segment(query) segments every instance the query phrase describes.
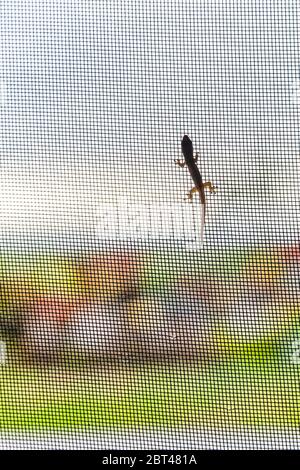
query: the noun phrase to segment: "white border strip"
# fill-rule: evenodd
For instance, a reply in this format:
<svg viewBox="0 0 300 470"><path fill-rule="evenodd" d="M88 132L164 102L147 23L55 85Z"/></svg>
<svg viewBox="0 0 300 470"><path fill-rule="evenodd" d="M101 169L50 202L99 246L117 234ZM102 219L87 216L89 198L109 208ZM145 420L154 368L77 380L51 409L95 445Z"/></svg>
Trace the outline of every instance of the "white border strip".
<svg viewBox="0 0 300 470"><path fill-rule="evenodd" d="M122 450L126 449L137 450L155 449L174 450L178 449L185 450L287 450L300 449L300 435L298 430L283 431L273 430L263 431L227 430L206 430L197 431L192 429L188 431L177 430L162 432L158 432L154 430L142 431L107 432L97 433L93 432L63 433L52 432L42 433L8 433L0 435L0 450L103 450L107 449Z"/></svg>

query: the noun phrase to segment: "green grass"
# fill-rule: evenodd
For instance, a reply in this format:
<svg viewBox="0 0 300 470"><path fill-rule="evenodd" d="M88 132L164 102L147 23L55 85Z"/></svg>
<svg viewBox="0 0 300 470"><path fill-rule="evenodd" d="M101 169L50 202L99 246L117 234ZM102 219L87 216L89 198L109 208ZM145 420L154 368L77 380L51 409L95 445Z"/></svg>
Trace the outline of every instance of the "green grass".
<svg viewBox="0 0 300 470"><path fill-rule="evenodd" d="M111 366L91 374L62 369L22 368L15 364L2 366L0 372L0 430L69 430L115 428L119 429L151 427L158 428L249 426L255 428L270 426L281 428L298 427L300 415L300 385L299 376L300 366L293 365L287 357L266 356L264 361L250 362L241 357L239 361L205 366L179 365L170 367L125 365L118 368Z"/></svg>

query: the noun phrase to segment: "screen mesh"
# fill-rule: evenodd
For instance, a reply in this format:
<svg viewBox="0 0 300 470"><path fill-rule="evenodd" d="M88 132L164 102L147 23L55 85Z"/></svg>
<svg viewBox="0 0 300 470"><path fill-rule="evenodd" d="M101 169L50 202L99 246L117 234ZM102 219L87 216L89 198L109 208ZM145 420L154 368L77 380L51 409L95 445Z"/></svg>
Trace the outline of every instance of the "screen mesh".
<svg viewBox="0 0 300 470"><path fill-rule="evenodd" d="M298 448L297 426L299 422L300 312L299 177L299 115L300 95L298 2L293 0L211 0L133 1L75 0L2 0L0 7L0 296L0 448L182 448ZM194 154L183 155L180 143L186 134L193 143ZM187 194L194 185L198 191L190 202ZM201 221L205 193L205 226Z"/></svg>

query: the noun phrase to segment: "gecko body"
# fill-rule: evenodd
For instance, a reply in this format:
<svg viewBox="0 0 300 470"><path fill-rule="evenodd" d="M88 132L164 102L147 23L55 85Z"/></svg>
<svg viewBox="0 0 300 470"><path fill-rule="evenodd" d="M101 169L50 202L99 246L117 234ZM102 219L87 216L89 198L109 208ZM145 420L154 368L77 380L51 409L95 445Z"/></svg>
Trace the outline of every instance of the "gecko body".
<svg viewBox="0 0 300 470"><path fill-rule="evenodd" d="M199 195L201 207L201 241L203 241L205 220L206 212L206 203L205 188L209 189L212 194L216 191L216 187L209 181L204 183L201 174L197 165L198 158L198 154L194 155L193 143L187 135L184 136L181 142L181 147L182 153L184 157L184 161L176 160L175 161L179 166L183 167L187 166L187 167L195 185L195 187L190 190L188 194L188 199L192 201L193 195L196 191Z"/></svg>
<svg viewBox="0 0 300 470"><path fill-rule="evenodd" d="M186 134L182 140L181 145L182 153L184 157L185 164L187 167L195 185L195 190L192 192L198 192L200 197L201 205L202 203L205 207L206 201L203 182L202 177L196 163L198 159L197 153L195 158L194 153L193 146L192 142ZM193 194L189 193L189 199L192 199L192 195Z"/></svg>

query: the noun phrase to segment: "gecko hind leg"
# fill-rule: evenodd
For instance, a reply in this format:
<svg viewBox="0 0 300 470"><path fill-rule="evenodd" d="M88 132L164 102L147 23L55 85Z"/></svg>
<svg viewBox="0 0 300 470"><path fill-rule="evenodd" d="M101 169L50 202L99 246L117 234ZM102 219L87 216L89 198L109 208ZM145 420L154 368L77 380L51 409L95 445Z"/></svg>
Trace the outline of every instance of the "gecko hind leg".
<svg viewBox="0 0 300 470"><path fill-rule="evenodd" d="M215 193L217 189L217 187L213 185L210 181L203 183L203 185L204 189L208 189L210 193Z"/></svg>
<svg viewBox="0 0 300 470"><path fill-rule="evenodd" d="M176 159L173 161L179 166L183 168L183 166L184 168L186 164L184 160Z"/></svg>
<svg viewBox="0 0 300 470"><path fill-rule="evenodd" d="M196 164L199 159L199 153L197 152L194 157L194 161Z"/></svg>
<svg viewBox="0 0 300 470"><path fill-rule="evenodd" d="M195 187L193 187L187 194L187 198L184 199L187 200L190 202L192 202L193 196L194 194L198 192L198 189Z"/></svg>

